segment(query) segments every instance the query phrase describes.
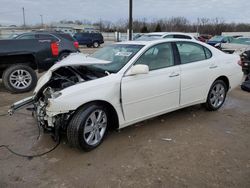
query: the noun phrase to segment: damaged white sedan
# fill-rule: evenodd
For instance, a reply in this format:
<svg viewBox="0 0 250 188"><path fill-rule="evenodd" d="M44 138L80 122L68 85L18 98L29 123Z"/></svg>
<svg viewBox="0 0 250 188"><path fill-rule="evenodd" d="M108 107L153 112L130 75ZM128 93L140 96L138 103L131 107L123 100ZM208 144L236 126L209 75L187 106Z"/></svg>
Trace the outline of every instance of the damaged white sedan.
<svg viewBox="0 0 250 188"><path fill-rule="evenodd" d="M87 56L79 53L73 54L54 65L50 70L41 77L34 92L33 96L13 104L9 112L11 114L17 110L33 104L33 112L40 126L54 135L56 139L59 139L61 131L65 131L70 144L81 149L90 150L97 147L103 140L108 129L110 128L119 129L137 122L188 106L203 103L208 110L217 110L222 106L225 100L227 92L240 84L243 74L241 69L239 56L226 54L208 45L199 42L182 39L165 39L167 40L149 41L138 41L117 43L103 48L99 50L91 56Z"/></svg>

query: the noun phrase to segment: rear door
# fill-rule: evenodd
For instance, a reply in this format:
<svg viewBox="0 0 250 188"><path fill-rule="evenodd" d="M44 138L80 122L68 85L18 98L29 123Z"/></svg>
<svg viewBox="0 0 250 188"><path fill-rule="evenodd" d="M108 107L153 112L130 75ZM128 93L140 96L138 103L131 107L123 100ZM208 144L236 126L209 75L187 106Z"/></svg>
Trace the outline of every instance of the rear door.
<svg viewBox="0 0 250 188"><path fill-rule="evenodd" d="M216 67L211 60L212 53L206 48L199 44L191 42L185 42L176 42L176 44L180 57L181 66L180 64L181 76L181 85L180 106L186 106L193 103L203 100L207 97L207 92L210 86L212 75L211 70Z"/></svg>

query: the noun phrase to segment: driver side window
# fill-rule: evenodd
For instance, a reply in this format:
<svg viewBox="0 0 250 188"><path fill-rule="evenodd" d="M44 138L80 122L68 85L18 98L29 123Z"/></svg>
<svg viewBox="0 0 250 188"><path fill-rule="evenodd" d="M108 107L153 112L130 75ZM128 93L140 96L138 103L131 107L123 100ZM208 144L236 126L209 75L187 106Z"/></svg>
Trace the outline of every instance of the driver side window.
<svg viewBox="0 0 250 188"><path fill-rule="evenodd" d="M135 64L141 64L148 65L150 71L164 68L169 67L174 65L174 58L171 43L163 43L154 46L150 48L139 58Z"/></svg>

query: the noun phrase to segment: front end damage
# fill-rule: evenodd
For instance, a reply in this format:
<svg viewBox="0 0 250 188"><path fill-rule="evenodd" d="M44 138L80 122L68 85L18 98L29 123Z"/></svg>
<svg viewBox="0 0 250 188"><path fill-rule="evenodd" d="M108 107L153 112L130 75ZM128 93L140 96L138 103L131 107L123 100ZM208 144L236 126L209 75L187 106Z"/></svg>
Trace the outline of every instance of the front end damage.
<svg viewBox="0 0 250 188"><path fill-rule="evenodd" d="M33 96L27 98L17 102L12 105L8 112L12 116L16 111L25 108L31 111L33 116L37 121L38 126L42 128L45 133L51 133L56 142L60 137L60 131L66 131L67 126L75 110L64 110L58 109L52 112L50 108L53 103L53 101L61 96L63 90L77 84L82 84L82 83L110 75L105 72L94 71L87 66L89 65L103 63L109 63L107 62L97 62L85 63L83 66L83 63L75 64L69 63L67 62L73 60L69 58L66 58L67 61L61 63L61 65L56 65L52 67L49 71L42 76L39 80ZM85 59L87 57L80 54L79 55ZM91 57L89 61L94 61Z"/></svg>
<svg viewBox="0 0 250 188"><path fill-rule="evenodd" d="M57 142L60 138L60 131L65 131L69 120L74 111L69 112L56 115L55 116L50 113L48 113L47 108L49 104L49 98L45 99L44 97L39 98L39 100L36 96L32 96L17 102L13 104L7 113L11 116L17 111L24 108L32 112L32 115L36 120L38 127L43 129L44 133L48 133L52 135L52 138Z"/></svg>

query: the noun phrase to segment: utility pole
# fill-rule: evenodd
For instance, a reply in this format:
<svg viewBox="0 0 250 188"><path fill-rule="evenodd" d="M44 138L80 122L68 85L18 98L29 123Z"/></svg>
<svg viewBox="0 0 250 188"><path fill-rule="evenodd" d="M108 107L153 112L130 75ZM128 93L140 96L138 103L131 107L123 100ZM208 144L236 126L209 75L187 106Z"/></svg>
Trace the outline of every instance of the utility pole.
<svg viewBox="0 0 250 188"><path fill-rule="evenodd" d="M43 29L43 15L40 15L41 19L41 26Z"/></svg>
<svg viewBox="0 0 250 188"><path fill-rule="evenodd" d="M199 33L199 29L200 19L198 17L197 21L197 25L196 32L198 36Z"/></svg>
<svg viewBox="0 0 250 188"><path fill-rule="evenodd" d="M133 0L129 0L129 40L132 40L132 36L133 24L133 19L132 15L133 7Z"/></svg>
<svg viewBox="0 0 250 188"><path fill-rule="evenodd" d="M100 17L99 26L99 31L102 32L102 19Z"/></svg>
<svg viewBox="0 0 250 188"><path fill-rule="evenodd" d="M24 7L22 8L23 14L23 23L24 29L26 27L25 18L25 11Z"/></svg>

